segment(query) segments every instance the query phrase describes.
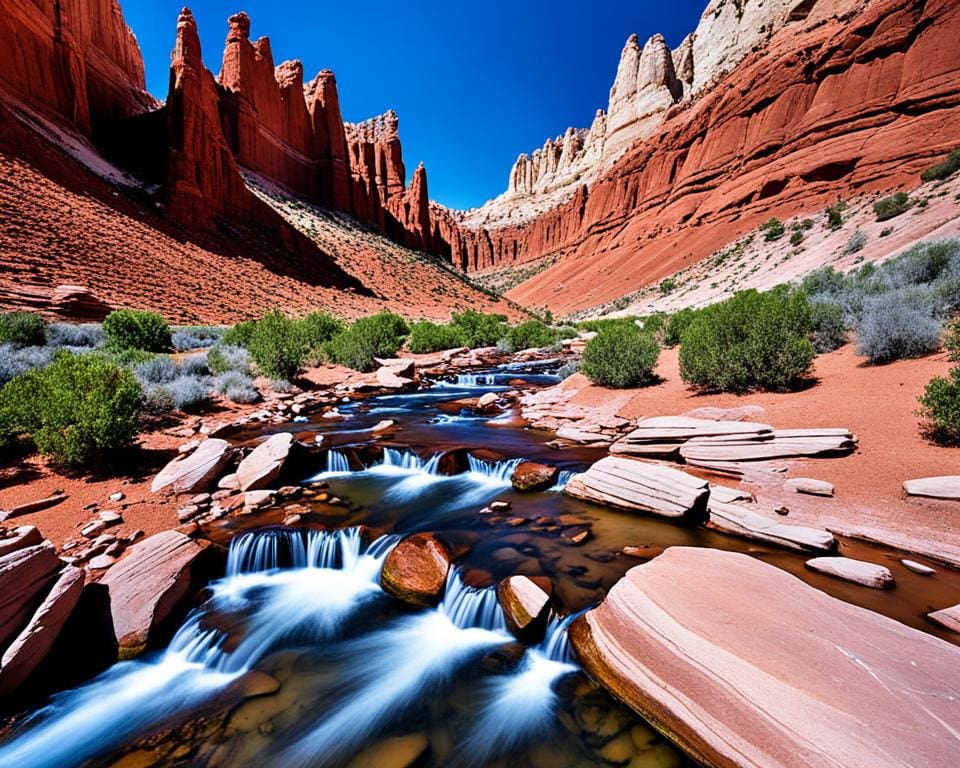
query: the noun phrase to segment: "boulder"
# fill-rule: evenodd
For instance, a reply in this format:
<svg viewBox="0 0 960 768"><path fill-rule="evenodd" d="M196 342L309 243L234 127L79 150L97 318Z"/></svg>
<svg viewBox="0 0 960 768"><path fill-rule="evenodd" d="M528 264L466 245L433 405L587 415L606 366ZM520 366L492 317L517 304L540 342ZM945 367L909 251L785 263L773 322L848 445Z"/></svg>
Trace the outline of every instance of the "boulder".
<svg viewBox="0 0 960 768"><path fill-rule="evenodd" d="M903 487L907 495L949 500L960 500L960 475L953 476L938 476L905 481Z"/></svg>
<svg viewBox="0 0 960 768"><path fill-rule="evenodd" d="M146 649L152 634L171 614L187 593L190 585L192 566L206 547L206 543L194 540L177 531L169 530L151 536L132 546L123 558L110 568L100 581L108 590L114 632L119 646L121 658L129 658L140 654Z"/></svg>
<svg viewBox="0 0 960 768"><path fill-rule="evenodd" d="M384 366L379 368L376 373L376 380L379 385L391 389L399 389L407 387L415 383L413 377L414 374L412 361L409 366L405 366L396 368Z"/></svg>
<svg viewBox="0 0 960 768"><path fill-rule="evenodd" d="M699 523L706 519L709 490L708 482L673 468L618 456L607 456L594 464L585 472L574 476L565 486L564 492L577 498L633 511L646 512L660 516Z"/></svg>
<svg viewBox="0 0 960 768"><path fill-rule="evenodd" d="M41 544L43 540L39 530L34 526L24 525L7 532L5 537L0 539L0 557L24 548Z"/></svg>
<svg viewBox="0 0 960 768"><path fill-rule="evenodd" d="M895 587L895 579L887 567L846 557L818 557L806 561L805 565L812 570L869 587L879 589L888 589Z"/></svg>
<svg viewBox="0 0 960 768"><path fill-rule="evenodd" d="M926 614L928 618L953 632L960 633L960 603L943 609Z"/></svg>
<svg viewBox="0 0 960 768"><path fill-rule="evenodd" d="M201 443L192 453L175 459L166 465L154 479L150 490L155 493L197 493L205 490L228 464L232 455L232 448L226 440L210 438Z"/></svg>
<svg viewBox="0 0 960 768"><path fill-rule="evenodd" d="M492 392L488 392L483 395L477 400L476 407L481 410L486 410L491 408L497 404L498 396Z"/></svg>
<svg viewBox="0 0 960 768"><path fill-rule="evenodd" d="M236 472L240 490L244 492L263 489L273 485L279 477L288 458L294 442L294 436L288 432L281 432L270 436L241 461Z"/></svg>
<svg viewBox="0 0 960 768"><path fill-rule="evenodd" d="M834 496L834 486L828 482L811 478L790 478L784 483L784 487L797 493L828 497Z"/></svg>
<svg viewBox="0 0 960 768"><path fill-rule="evenodd" d="M0 557L0 647L7 643L26 623L47 587L54 581L61 564L54 548L48 541L41 544L20 549Z"/></svg>
<svg viewBox="0 0 960 768"><path fill-rule="evenodd" d="M784 571L746 555L705 548L672 547L648 563L634 567L611 590L600 606L572 623L570 639L586 673L618 699L626 703L703 765L719 768L835 768L839 766L952 765L956 762L960 712L955 699L960 686L960 648L871 611L828 596Z"/></svg>
<svg viewBox="0 0 960 768"><path fill-rule="evenodd" d="M831 552L836 546L835 538L829 531L820 528L782 523L778 520L742 505L717 501L711 497L709 504L709 526L725 533L805 552Z"/></svg>
<svg viewBox="0 0 960 768"><path fill-rule="evenodd" d="M557 467L547 465L529 461L524 461L517 465L511 479L513 487L521 491L540 491L552 487L556 482L560 472Z"/></svg>
<svg viewBox="0 0 960 768"><path fill-rule="evenodd" d="M426 606L437 604L442 597L450 565L450 558L444 546L430 533L419 533L404 539L391 551L383 565L380 580L381 587L389 594L402 601L413 605Z"/></svg>
<svg viewBox="0 0 960 768"><path fill-rule="evenodd" d="M6 649L0 661L0 696L7 696L22 684L45 657L80 599L84 583L84 572L78 568L68 565L60 574L56 582L27 625Z"/></svg>
<svg viewBox="0 0 960 768"><path fill-rule="evenodd" d="M528 577L521 575L516 575L503 580L498 585L497 596L509 630L520 640L530 645L542 641L549 614L549 596L541 587Z"/></svg>
<svg viewBox="0 0 960 768"><path fill-rule="evenodd" d="M388 369L398 376L409 378L414 378L416 366L416 361L412 359L396 358L389 358L385 359L379 358L375 358L375 360L381 368Z"/></svg>

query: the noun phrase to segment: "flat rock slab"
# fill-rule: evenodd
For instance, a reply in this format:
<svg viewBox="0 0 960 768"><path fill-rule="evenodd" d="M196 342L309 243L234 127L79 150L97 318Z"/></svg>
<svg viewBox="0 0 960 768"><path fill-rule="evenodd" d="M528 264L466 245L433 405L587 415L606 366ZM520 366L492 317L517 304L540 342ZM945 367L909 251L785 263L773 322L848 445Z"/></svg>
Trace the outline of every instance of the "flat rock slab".
<svg viewBox="0 0 960 768"><path fill-rule="evenodd" d="M729 534L773 544L790 549L806 552L830 552L836 547L835 537L825 529L784 523L772 516L768 516L746 506L719 501L711 497L709 504L710 517L708 526Z"/></svg>
<svg viewBox="0 0 960 768"><path fill-rule="evenodd" d="M54 585L27 625L5 651L0 662L0 696L8 695L17 689L37 667L47 654L79 600L84 584L84 570L71 566L63 569Z"/></svg>
<svg viewBox="0 0 960 768"><path fill-rule="evenodd" d="M16 528L5 538L0 539L0 557L27 547L41 544L43 540L39 530L34 526L25 525Z"/></svg>
<svg viewBox="0 0 960 768"><path fill-rule="evenodd" d="M205 491L230 461L232 450L228 442L221 439L211 438L202 442L193 452L168 463L154 479L150 490L155 493L196 493Z"/></svg>
<svg viewBox="0 0 960 768"><path fill-rule="evenodd" d="M956 765L960 747L960 648L873 612L830 597L780 569L745 555L702 548L672 547L648 563L631 569L613 588L600 606L575 621L569 635L585 671L618 699L624 701L703 764L716 768L815 768Z"/></svg>
<svg viewBox="0 0 960 768"><path fill-rule="evenodd" d="M902 486L908 495L950 500L960 500L960 475L956 476L943 476L923 478L905 481Z"/></svg>
<svg viewBox="0 0 960 768"><path fill-rule="evenodd" d="M708 482L671 467L615 456L607 456L594 464L585 472L574 476L563 489L565 493L578 498L633 511L640 511L670 518L680 518L693 522L701 522L706 518L709 489Z"/></svg>
<svg viewBox="0 0 960 768"><path fill-rule="evenodd" d="M703 462L731 462L834 455L844 455L856 449L856 440L848 430L839 428L775 430L771 433L752 437L748 435L735 435L693 438L685 442L679 450L680 456L687 460Z"/></svg>
<svg viewBox="0 0 960 768"><path fill-rule="evenodd" d="M805 565L812 570L869 587L879 589L887 589L895 586L895 579L887 567L846 557L819 557L807 561Z"/></svg>
<svg viewBox="0 0 960 768"><path fill-rule="evenodd" d="M960 633L960 603L953 606L929 613L927 617L942 626L955 632Z"/></svg>
<svg viewBox="0 0 960 768"><path fill-rule="evenodd" d="M784 483L784 487L797 493L827 497L832 497L834 494L834 486L829 482L811 478L790 478Z"/></svg>
<svg viewBox="0 0 960 768"><path fill-rule="evenodd" d="M205 548L202 544L177 531L169 530L156 534L141 541L129 549L126 555L108 570L100 582L109 589L110 606L115 635L119 645L121 658L128 658L144 652L150 637L150 632L167 618L187 592L191 578L191 566Z"/></svg>
<svg viewBox="0 0 960 768"><path fill-rule="evenodd" d="M245 492L267 488L277 480L289 455L294 442L294 436L288 432L281 432L272 435L254 448L254 450L241 461L236 472L240 490Z"/></svg>
<svg viewBox="0 0 960 768"><path fill-rule="evenodd" d="M28 547L12 552L0 558L0 647L17 634L26 623L47 587L55 580L57 572L62 564L53 546L47 541L41 544Z"/></svg>
<svg viewBox="0 0 960 768"><path fill-rule="evenodd" d="M611 452L638 455L672 455L688 440L700 437L736 436L745 439L755 439L772 436L773 429L770 425L752 422L724 421L677 416L661 416L639 420L635 429L616 442L611 447Z"/></svg>
<svg viewBox="0 0 960 768"><path fill-rule="evenodd" d="M438 603L443 594L450 565L450 557L443 545L430 533L419 533L408 537L395 546L386 559L382 568L380 582L384 591L398 599L409 604L423 606L434 605Z"/></svg>

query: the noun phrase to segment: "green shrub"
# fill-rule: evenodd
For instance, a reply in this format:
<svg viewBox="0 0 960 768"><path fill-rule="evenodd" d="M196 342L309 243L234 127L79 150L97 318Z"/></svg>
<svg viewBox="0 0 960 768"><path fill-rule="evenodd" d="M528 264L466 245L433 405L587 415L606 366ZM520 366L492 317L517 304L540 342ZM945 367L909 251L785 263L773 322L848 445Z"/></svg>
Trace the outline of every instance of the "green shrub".
<svg viewBox="0 0 960 768"><path fill-rule="evenodd" d="M313 312L304 317L300 322L300 329L307 347L306 363L313 365L321 364L324 356L323 349L326 343L345 329L344 323L337 318L325 312Z"/></svg>
<svg viewBox="0 0 960 768"><path fill-rule="evenodd" d="M683 379L699 390L742 392L754 389L784 391L796 387L808 375L815 353L810 337L811 324L809 303L803 291L776 289L765 294L750 290L741 292L726 301L702 309L681 335L680 350L680 371Z"/></svg>
<svg viewBox="0 0 960 768"><path fill-rule="evenodd" d="M536 320L530 320L509 328L505 337L509 345L515 350L549 347L556 343L560 337L555 330Z"/></svg>
<svg viewBox="0 0 960 768"><path fill-rule="evenodd" d="M949 372L947 377L934 377L926 386L923 394L918 398L921 406L917 414L928 421L927 433L935 440L946 444L960 444L960 367L954 367Z"/></svg>
<svg viewBox="0 0 960 768"><path fill-rule="evenodd" d="M798 246L804 239L803 231L797 230L793 231L790 237L789 242L792 246Z"/></svg>
<svg viewBox="0 0 960 768"><path fill-rule="evenodd" d="M10 344L16 347L37 346L43 346L46 342L47 331L45 322L37 315L27 312L10 312L0 314L0 344Z"/></svg>
<svg viewBox="0 0 960 768"><path fill-rule="evenodd" d="M507 329L505 316L497 314L487 314L471 310L452 314L451 325L457 330L461 345L471 348L487 347L496 345L505 335Z"/></svg>
<svg viewBox="0 0 960 768"><path fill-rule="evenodd" d="M927 182L946 179L955 173L960 167L960 149L955 149L949 153L945 159L929 167L921 173L921 177L922 181Z"/></svg>
<svg viewBox="0 0 960 768"><path fill-rule="evenodd" d="M358 319L345 330L326 344L325 351L329 358L335 362L360 371L369 371L376 367L375 358L387 358L395 356L410 329L402 318L390 312L382 312L375 315Z"/></svg>
<svg viewBox="0 0 960 768"><path fill-rule="evenodd" d="M637 323L644 323L644 318L637 316L624 316L626 317L604 318L582 321L578 324L578 328L584 331L595 332L599 332L608 328L616 326L637 326Z"/></svg>
<svg viewBox="0 0 960 768"><path fill-rule="evenodd" d="M764 233L764 239L767 241L774 241L779 239L785 234L785 225L778 219L774 217L765 222L761 227L761 229Z"/></svg>
<svg viewBox="0 0 960 768"><path fill-rule="evenodd" d="M130 446L137 432L141 390L132 373L103 356L94 354L75 355L68 352L58 352L49 366L23 374L0 390L0 407L7 430L29 435L40 453L67 467L83 467Z"/></svg>
<svg viewBox="0 0 960 768"><path fill-rule="evenodd" d="M847 331L846 314L842 305L830 301L820 300L810 302L811 340L817 353L824 353L832 351L844 345L847 341Z"/></svg>
<svg viewBox="0 0 960 768"><path fill-rule="evenodd" d="M671 277L666 277L659 284L659 292L663 295L667 295L674 291L677 286L677 282L675 278Z"/></svg>
<svg viewBox="0 0 960 768"><path fill-rule="evenodd" d="M208 350L206 361L211 373L218 374L230 371L238 371L246 374L250 374L250 357L248 352L244 347L219 344Z"/></svg>
<svg viewBox="0 0 960 768"><path fill-rule="evenodd" d="M104 320L103 327L106 343L109 348L116 351L131 350L150 352L169 352L172 347L172 338L169 326L162 316L156 313L144 311L123 309L111 312Z"/></svg>
<svg viewBox="0 0 960 768"><path fill-rule="evenodd" d="M659 346L652 335L631 324L608 326L587 343L582 356L581 371L593 382L607 387L620 388L645 386L656 381L654 371L659 355Z"/></svg>
<svg viewBox="0 0 960 768"><path fill-rule="evenodd" d="M460 335L457 329L449 325L437 324L426 320L411 324L408 344L410 351L415 354L427 353L456 348L460 345Z"/></svg>
<svg viewBox="0 0 960 768"><path fill-rule="evenodd" d="M683 332L697 314L697 310L693 308L688 307L679 310L670 316L666 323L663 338L664 347L673 347L680 343L680 339Z"/></svg>
<svg viewBox="0 0 960 768"><path fill-rule="evenodd" d="M255 323L247 348L251 357L262 374L272 378L294 379L301 372L308 352L308 348L299 323L276 310L266 314Z"/></svg>
<svg viewBox="0 0 960 768"><path fill-rule="evenodd" d="M256 320L249 320L247 321L241 321L225 331L220 338L220 344L225 346L246 347L248 346L253 335L256 324Z"/></svg>
<svg viewBox="0 0 960 768"><path fill-rule="evenodd" d="M904 213L911 207L912 203L907 193L901 191L877 201L874 205L874 211L876 215L876 221L881 222L891 219Z"/></svg>
<svg viewBox="0 0 960 768"><path fill-rule="evenodd" d="M844 248L843 253L847 255L858 252L864 248L867 242L867 237L865 233L860 230L856 230L852 234Z"/></svg>
<svg viewBox="0 0 960 768"><path fill-rule="evenodd" d="M839 201L832 206L828 206L825 210L825 214L827 219L827 227L831 230L838 230L843 224L843 212L846 208L846 203L843 201Z"/></svg>
<svg viewBox="0 0 960 768"><path fill-rule="evenodd" d="M952 361L960 361L960 318L956 318L949 324L944 341L944 345L947 350Z"/></svg>

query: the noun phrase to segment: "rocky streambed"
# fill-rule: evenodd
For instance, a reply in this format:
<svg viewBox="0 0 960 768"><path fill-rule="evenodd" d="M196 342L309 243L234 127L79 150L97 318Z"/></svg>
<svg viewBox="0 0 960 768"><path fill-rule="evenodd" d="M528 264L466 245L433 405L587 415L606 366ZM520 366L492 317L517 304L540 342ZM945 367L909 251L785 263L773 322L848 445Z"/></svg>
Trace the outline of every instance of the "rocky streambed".
<svg viewBox="0 0 960 768"><path fill-rule="evenodd" d="M838 618L856 627L866 614L893 625L922 638L928 665L943 663L958 636L926 620L927 611L960 601L960 576L941 568L933 578L901 565L901 553L841 539L842 554L885 564L896 578L895 590L872 590L807 568L804 554L692 523L632 513L564 493L565 484L608 455L603 439L555 442L553 432L525 428L519 398L556 383L557 360L535 360L458 373L440 369L417 384L398 366L381 378L395 390L345 400L321 412L241 425L211 439L248 448L241 464L213 449L192 468L215 493L182 495L188 532L170 532L162 544L143 542L106 573L107 587L153 617L185 595L182 577L158 584L124 571L183 556L191 548L227 551L222 574L197 596L189 616L167 630L165 648L137 656L164 636L161 628L134 617L120 646L137 659L121 663L14 723L0 744L0 766L124 765L295 766L664 766L741 763L728 749L696 735L777 715L763 705L776 687L758 693L751 710L735 696L728 703L739 722L723 722L722 710L685 714L691 704L654 696L636 681L677 668L658 645L699 614L698 638L715 630L705 625L729 613L758 656L768 641L789 645L791 632L814 633L833 603L808 608L797 585L855 611ZM663 625L647 635L631 629L636 647L623 645L622 597L630 592L623 574L652 571L644 595L695 571L658 555L665 551L715 553L720 559L699 565L686 592L664 591ZM706 650L691 673L676 681L677 697L696 697L697 675L708 675L718 647ZM737 668L755 690L755 659L746 653ZM741 761L758 766L790 740L778 732L776 748ZM634 660L657 651L664 665L641 672ZM712 593L711 569L738 583ZM846 754L856 755L857 739L850 738Z"/></svg>

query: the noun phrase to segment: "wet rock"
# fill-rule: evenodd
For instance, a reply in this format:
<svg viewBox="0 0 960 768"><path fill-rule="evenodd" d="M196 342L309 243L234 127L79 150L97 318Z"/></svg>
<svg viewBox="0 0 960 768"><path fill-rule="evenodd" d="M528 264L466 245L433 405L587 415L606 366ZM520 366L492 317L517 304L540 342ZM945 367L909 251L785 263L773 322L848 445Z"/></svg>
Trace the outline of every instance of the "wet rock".
<svg viewBox="0 0 960 768"><path fill-rule="evenodd" d="M511 508L511 503L507 501L497 500L499 501L494 501L489 504L489 507L492 511L497 512L509 511Z"/></svg>
<svg viewBox="0 0 960 768"><path fill-rule="evenodd" d="M560 472L557 467L547 465L535 462L525 461L517 465L511 479L513 487L521 491L541 491L552 487L556 482Z"/></svg>
<svg viewBox="0 0 960 768"><path fill-rule="evenodd" d="M785 489L804 494L828 497L834 496L834 486L828 482L811 478L792 478L787 480L784 484Z"/></svg>
<svg viewBox="0 0 960 768"><path fill-rule="evenodd" d="M41 544L20 549L0 557L0 648L22 628L31 614L39 597L54 580L61 564L54 548L48 541Z"/></svg>
<svg viewBox="0 0 960 768"><path fill-rule="evenodd" d="M246 492L240 497L243 501L244 512L247 513L266 507L272 504L276 497L276 492L272 490L256 490ZM229 505L224 505L225 509L230 509Z"/></svg>
<svg viewBox="0 0 960 768"><path fill-rule="evenodd" d="M372 427L371 432L375 434L391 429L395 425L395 421L391 420L382 420Z"/></svg>
<svg viewBox="0 0 960 768"><path fill-rule="evenodd" d="M498 584L497 596L508 627L514 636L525 643L534 644L542 640L549 612L549 594L527 576L518 575L505 579Z"/></svg>
<svg viewBox="0 0 960 768"><path fill-rule="evenodd" d="M870 611L828 596L784 571L749 556L704 548L672 547L650 562L633 568L611 590L601 605L573 622L570 639L587 674L704 764L726 768L807 768L814 765L946 765L954 762L960 714L954 702L960 679L960 648Z"/></svg>
<svg viewBox="0 0 960 768"><path fill-rule="evenodd" d="M382 569L380 581L382 588L389 594L402 601L413 605L428 606L437 604L442 597L450 564L449 556L442 544L431 533L419 533L404 539L389 554Z"/></svg>
<svg viewBox="0 0 960 768"><path fill-rule="evenodd" d="M935 574L936 570L921 563L908 559L901 559L901 564L909 570L921 575L930 576Z"/></svg>
<svg viewBox="0 0 960 768"><path fill-rule="evenodd" d="M895 587L895 580L889 569L883 566L867 562L844 557L818 557L806 561L805 565L812 570L869 587L877 589L888 589Z"/></svg>
<svg viewBox="0 0 960 768"><path fill-rule="evenodd" d="M271 675L255 670L251 670L238 678L229 685L225 694L229 697L237 697L245 699L274 694L280 689L281 685L280 681Z"/></svg>
<svg viewBox="0 0 960 768"><path fill-rule="evenodd" d="M410 768L427 749L430 741L424 733L416 733L389 738L379 742L365 749L354 757L346 768Z"/></svg>
<svg viewBox="0 0 960 768"><path fill-rule="evenodd" d="M223 439L211 438L202 442L196 450L189 454L173 460L155 477L151 486L152 493L196 493L205 490L229 462L232 455L231 445Z"/></svg>
<svg viewBox="0 0 960 768"><path fill-rule="evenodd" d="M481 410L487 410L495 406L498 400L498 397L495 393L489 392L483 395L477 400L476 407Z"/></svg>
<svg viewBox="0 0 960 768"><path fill-rule="evenodd" d="M152 631L163 623L186 594L190 584L192 566L207 545L194 540L178 531L165 531L149 537L132 546L125 556L107 571L100 583L108 588L114 632L118 642L121 658L129 658L140 654L146 649Z"/></svg>
<svg viewBox="0 0 960 768"><path fill-rule="evenodd" d="M716 501L711 498L709 502L709 527L734 535L753 540L775 544L790 549L808 552L831 552L837 544L832 534L824 529L783 523L746 506Z"/></svg>
<svg viewBox="0 0 960 768"><path fill-rule="evenodd" d="M626 546L621 550L624 555L638 559L645 560L649 560L663 553L664 548L656 545L645 545L641 546Z"/></svg>
<svg viewBox="0 0 960 768"><path fill-rule="evenodd" d="M240 463L236 472L240 489L245 492L266 488L273 484L279 477L288 458L295 439L292 434L287 432L282 432L272 435L259 445L247 456Z"/></svg>
<svg viewBox="0 0 960 768"><path fill-rule="evenodd" d="M6 649L0 661L0 696L8 695L17 689L29 676L45 657L79 601L84 582L84 574L81 569L69 566L62 571L51 589L26 626Z"/></svg>

